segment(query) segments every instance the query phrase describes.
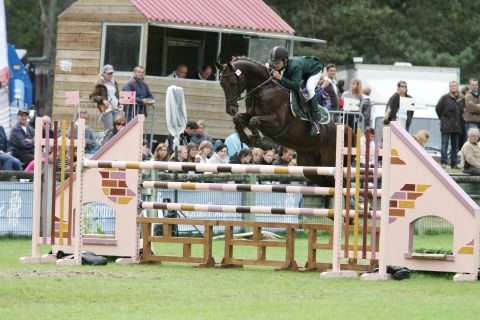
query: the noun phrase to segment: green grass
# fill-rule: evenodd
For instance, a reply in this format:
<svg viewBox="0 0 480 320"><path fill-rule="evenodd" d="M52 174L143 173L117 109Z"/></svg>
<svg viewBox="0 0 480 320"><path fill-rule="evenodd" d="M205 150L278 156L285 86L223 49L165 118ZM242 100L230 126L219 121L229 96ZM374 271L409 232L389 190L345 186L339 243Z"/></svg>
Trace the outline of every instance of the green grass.
<svg viewBox="0 0 480 320"><path fill-rule="evenodd" d="M366 282L356 279L320 280L318 273L278 272L268 267L246 267L242 269L213 269L195 268L187 264L136 265L122 266L111 263L103 267L62 267L46 264L27 265L18 263L18 257L30 255L30 241L22 239L0 239L0 319L232 319L464 319L477 319L480 312L478 300L479 283L456 283L451 280L452 274L414 273L411 279L402 281ZM417 236L415 242L424 247L447 247L451 237L442 235L434 236ZM296 247L299 266L305 262L306 239L299 239ZM214 256L218 262L223 253L222 241L218 240L214 242ZM251 256L256 252L250 248L240 248L234 252L236 256ZM167 253L179 252L179 246L169 246L165 250L155 249ZM270 255L281 259L282 251L276 250Z"/></svg>

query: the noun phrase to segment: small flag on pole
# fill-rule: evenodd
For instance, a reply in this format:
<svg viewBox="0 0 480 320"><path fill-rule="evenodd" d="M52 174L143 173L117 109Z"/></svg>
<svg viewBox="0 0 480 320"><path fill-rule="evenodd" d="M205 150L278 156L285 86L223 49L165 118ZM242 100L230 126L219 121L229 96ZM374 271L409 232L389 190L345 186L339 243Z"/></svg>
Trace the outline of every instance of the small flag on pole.
<svg viewBox="0 0 480 320"><path fill-rule="evenodd" d="M69 92L65 92L65 105L78 105L79 103L79 91L67 91Z"/></svg>
<svg viewBox="0 0 480 320"><path fill-rule="evenodd" d="M135 104L136 92L134 91L121 91L120 94L120 104L127 104L132 105L130 104Z"/></svg>

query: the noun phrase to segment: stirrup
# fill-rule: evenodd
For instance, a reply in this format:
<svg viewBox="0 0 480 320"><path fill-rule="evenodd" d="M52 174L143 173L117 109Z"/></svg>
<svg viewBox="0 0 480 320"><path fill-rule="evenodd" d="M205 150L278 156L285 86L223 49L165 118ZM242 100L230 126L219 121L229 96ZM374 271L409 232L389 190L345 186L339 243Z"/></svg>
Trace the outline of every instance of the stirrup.
<svg viewBox="0 0 480 320"><path fill-rule="evenodd" d="M318 108L319 114L319 119L318 123L322 125L325 124L329 123L331 119L330 117L330 113L323 107L319 106Z"/></svg>
<svg viewBox="0 0 480 320"><path fill-rule="evenodd" d="M311 123L309 134L313 136L318 134L320 133L320 129L319 125L320 123L313 121ZM311 130L313 129L311 128L315 128L316 130L315 132Z"/></svg>

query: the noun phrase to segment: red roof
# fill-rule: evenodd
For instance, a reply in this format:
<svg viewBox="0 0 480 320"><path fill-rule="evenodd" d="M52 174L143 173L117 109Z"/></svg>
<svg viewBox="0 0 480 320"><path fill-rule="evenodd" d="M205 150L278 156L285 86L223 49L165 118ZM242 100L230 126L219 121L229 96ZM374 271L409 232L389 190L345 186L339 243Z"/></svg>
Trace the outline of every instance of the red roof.
<svg viewBox="0 0 480 320"><path fill-rule="evenodd" d="M293 34L295 30L291 27L267 5L261 0L130 0L149 20L153 20L170 23L176 23L215 27L242 29L258 31L284 33Z"/></svg>

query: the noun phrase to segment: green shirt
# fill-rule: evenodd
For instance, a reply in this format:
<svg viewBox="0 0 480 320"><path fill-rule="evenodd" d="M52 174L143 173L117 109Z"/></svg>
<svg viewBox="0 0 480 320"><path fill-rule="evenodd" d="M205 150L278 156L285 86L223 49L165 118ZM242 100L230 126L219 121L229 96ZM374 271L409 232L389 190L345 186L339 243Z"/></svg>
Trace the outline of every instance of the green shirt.
<svg viewBox="0 0 480 320"><path fill-rule="evenodd" d="M310 77L317 74L322 71L323 67L321 63L318 58L314 57L306 56L300 56L296 57L291 57L288 59L288 63L282 75L281 84L290 90L295 91L300 91L300 86L302 81L306 82Z"/></svg>

